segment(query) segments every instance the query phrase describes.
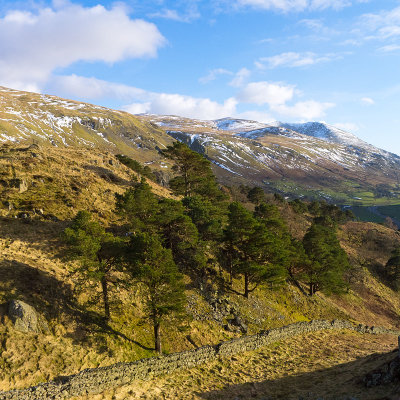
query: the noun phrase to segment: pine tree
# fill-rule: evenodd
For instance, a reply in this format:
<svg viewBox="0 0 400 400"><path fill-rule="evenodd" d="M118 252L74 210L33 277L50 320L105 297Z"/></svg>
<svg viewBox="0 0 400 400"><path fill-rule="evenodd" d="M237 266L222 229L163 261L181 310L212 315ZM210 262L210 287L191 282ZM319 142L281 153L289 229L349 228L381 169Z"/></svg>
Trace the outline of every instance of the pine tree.
<svg viewBox="0 0 400 400"><path fill-rule="evenodd" d="M81 267L76 271L88 279L100 283L102 292L104 311L104 318L106 322L110 319L109 285L112 280L112 273L120 268L123 243L121 239L106 232L104 228L97 222L92 220L91 214L86 211L79 211L74 219L71 226L64 231L64 238L69 246L67 253L67 257L80 261Z"/></svg>
<svg viewBox="0 0 400 400"><path fill-rule="evenodd" d="M251 202L257 205L258 205L261 203L265 202L265 194L263 190L259 187L256 186L249 190L249 191L247 196L250 201Z"/></svg>
<svg viewBox="0 0 400 400"><path fill-rule="evenodd" d="M392 287L396 290L400 290L400 247L397 247L394 251L393 249L390 259L387 261L386 266L386 273L388 277Z"/></svg>
<svg viewBox="0 0 400 400"><path fill-rule="evenodd" d="M190 197L186 197L181 201L186 209L186 213L197 227L201 240L205 241L216 242L220 241L222 239L223 233L222 227L226 219L227 209L224 202L212 202L208 199L197 195Z"/></svg>
<svg viewBox="0 0 400 400"><path fill-rule="evenodd" d="M228 224L225 231L225 239L224 244L225 252L231 261L231 273L243 276L244 280L244 297L248 298L250 293L256 289L261 282L282 282L285 275L283 268L276 260L278 249L274 234L267 230L265 226L254 218L251 212L244 208L239 202L234 202L229 205Z"/></svg>
<svg viewBox="0 0 400 400"><path fill-rule="evenodd" d="M179 174L170 180L169 184L174 193L186 197L190 197L197 194L212 199L218 199L224 197L218 186L216 179L212 171L210 162L203 156L193 151L184 143L177 141L172 146L168 146L163 152L165 156L175 161L173 169Z"/></svg>
<svg viewBox="0 0 400 400"><path fill-rule="evenodd" d="M181 316L184 311L185 298L183 278L173 260L171 250L164 248L157 236L146 233L135 234L131 239L126 253L131 276L142 284L145 290L145 299L146 315L153 325L155 350L160 354L162 351L161 328L164 321L173 317Z"/></svg>
<svg viewBox="0 0 400 400"><path fill-rule="evenodd" d="M339 293L343 291L346 286L343 275L350 267L346 253L341 247L336 235L336 226L328 217L313 223L307 232L303 239L304 248L310 261L304 273L304 277L309 285L309 294L312 295L321 290L326 293Z"/></svg>
<svg viewBox="0 0 400 400"><path fill-rule="evenodd" d="M199 242L199 235L196 226L192 221L190 217L184 214L185 210L181 202L170 199L163 199L159 201L158 209L158 213L155 219L157 229L165 247L171 249L175 263L179 266L181 270L192 271L190 272L203 270L206 262L205 257Z"/></svg>
<svg viewBox="0 0 400 400"><path fill-rule="evenodd" d="M130 224L133 231L149 230L153 226L155 214L157 213L158 207L158 201L156 197L152 192L151 188L144 178L142 178L141 182L136 184L133 189L128 189L123 195L116 194L116 208L118 212L126 217Z"/></svg>

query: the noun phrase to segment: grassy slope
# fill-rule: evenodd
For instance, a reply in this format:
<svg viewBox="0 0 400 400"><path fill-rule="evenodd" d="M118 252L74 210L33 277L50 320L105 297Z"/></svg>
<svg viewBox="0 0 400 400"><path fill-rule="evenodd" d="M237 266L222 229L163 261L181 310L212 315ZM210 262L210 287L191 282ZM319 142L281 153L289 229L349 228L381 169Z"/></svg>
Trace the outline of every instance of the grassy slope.
<svg viewBox="0 0 400 400"><path fill-rule="evenodd" d="M144 382L138 381L128 386L105 392L99 395L83 396L73 400L84 400L161 399L195 399L220 400L247 399L271 399L298 400L300 396L304 399L315 399L320 398L333 400L348 399L350 395L363 400L377 400L396 392L396 386L392 385L368 389L363 386L362 379L365 374L394 358L392 351L396 346L396 337L379 335L380 336L363 335L345 331L337 333L320 332L293 338L267 346L259 350L221 359L212 363Z"/></svg>
<svg viewBox="0 0 400 400"><path fill-rule="evenodd" d="M21 178L28 183L28 190L22 193L15 187L3 186L2 198L13 203L15 208L11 210L3 203L0 233L1 258L0 305L12 298L21 298L34 306L49 320L51 335L28 335L16 332L0 307L3 322L0 326L0 389L28 386L60 375L71 374L81 369L152 356L152 330L148 324L141 322L140 288L134 288L129 292L122 288L113 288L113 297L111 330L105 331L95 322L101 310L97 304L87 305L85 292L79 295L75 292L76 278L70 275L71 266L62 260L63 246L59 238L69 219L81 208L98 209L98 218L108 223L118 223L117 218L112 213L115 192L122 192L130 185L130 171L118 163L110 153L99 151L87 151L51 147L33 151L40 156L32 156L32 150L22 151L23 147L5 147L0 154L0 163L3 182ZM249 334L266 328L284 325L300 320L316 318L348 318L370 324L396 326L400 308L398 296L377 281L366 268L355 286L355 291L340 299L329 298L319 295L311 299L302 295L297 289L288 286L276 291L261 286L248 302L243 297L231 294L225 294L237 307L249 326ZM182 331L172 324L164 328L166 351L177 351L193 348L187 336L198 345L214 343L234 337L239 334L224 331L219 323L213 320L212 309L198 290L189 289L190 311L195 311L200 319L188 321L186 329ZM372 224L351 223L342 229L342 239L352 257L367 268L374 259L380 265L386 263L387 253L400 241L394 231ZM299 217L285 206L289 225L301 237L309 224L309 220ZM36 208L42 208L45 215L52 214L58 217L58 222L32 213ZM21 211L31 213L31 221L13 217ZM164 188L153 185L154 191L163 196L171 196ZM241 282L235 281L235 288L241 290ZM361 245L366 239L367 247Z"/></svg>

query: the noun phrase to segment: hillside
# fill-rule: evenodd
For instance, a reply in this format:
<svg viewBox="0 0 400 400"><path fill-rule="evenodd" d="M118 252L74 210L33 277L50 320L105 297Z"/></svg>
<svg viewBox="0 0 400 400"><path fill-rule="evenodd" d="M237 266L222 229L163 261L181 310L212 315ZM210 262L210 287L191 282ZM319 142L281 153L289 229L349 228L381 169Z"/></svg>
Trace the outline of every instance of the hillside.
<svg viewBox="0 0 400 400"><path fill-rule="evenodd" d="M138 117L143 121L150 121L164 129L169 135L186 143L194 150L204 154L215 166L216 173L222 182L229 185L233 182L237 184L257 185L270 192L277 192L294 197L299 197L323 199L341 204L359 204L363 205L398 204L400 193L399 189L400 157L367 144L351 134L321 123L293 124L278 123L274 125L261 124L255 121L237 120L228 118L214 121L203 121L171 116L142 115Z"/></svg>
<svg viewBox="0 0 400 400"><path fill-rule="evenodd" d="M24 142L35 143L57 147L78 147L82 149L93 148L114 153L121 153L133 157L141 162L150 162L156 170L161 168L158 149L163 148L172 143L172 139L156 126L146 122L142 122L128 113L85 103L62 99L58 97L14 90L0 87L0 142L10 142L19 143Z"/></svg>
<svg viewBox="0 0 400 400"><path fill-rule="evenodd" d="M107 324L102 318L101 289L89 278L76 272L79 262L67 258L67 246L61 235L78 211L86 210L110 232L125 240L132 235L123 217L116 212L116 195L135 187L141 177L115 157L116 153L128 154L164 177L171 173L173 161L163 157L158 150L172 143L172 138L153 124L126 114L51 97L1 89L2 103L0 132L5 142L0 147L0 187L2 199L0 206L0 390L25 387L90 368L154 356L153 325L146 319L145 288L136 282L120 283L118 279L125 271L118 271L110 287L111 319ZM288 279L280 286L265 282L257 287L248 299L241 295L243 283L241 276L234 276L231 286L221 284L223 273L212 253L215 242L204 248L207 266L203 277L196 271L184 270L183 282L187 300L182 321L167 320L163 328L163 348L166 353L188 350L300 321L335 318L399 329L400 297L385 279L385 265L392 250L400 245L399 231L381 225L351 221L339 226L339 241L351 260L352 268L346 277L349 287L345 294L328 296L318 292L313 296L307 296ZM303 363L308 356L301 352L296 339L286 344L281 343L239 358L231 371L224 363L215 365L213 376L205 375L202 369L184 372L172 377L176 391L169 388L168 378L160 379L161 391L146 385L103 395L120 398L134 394L154 399L164 390L170 391L170 398L184 398L179 383L186 379L192 391L202 391L200 398L220 398L238 391L246 397L250 378L243 370L243 365L257 365L255 379L262 388L263 373L275 380L276 390L284 396L287 382L294 384L298 374L310 374L317 382L321 375L315 371L324 368L328 378L335 374L339 364L370 356L373 352L387 352L394 347L393 339L352 336L347 332L342 335L328 334L309 337L310 344L316 344L315 351L310 348L310 363ZM49 324L49 331L43 334L18 332L7 315L7 303L13 299L19 299L33 306ZM283 217L293 238L302 239L314 217L308 210L298 213L288 202L275 200L270 196L269 201ZM158 202L165 198L179 200L168 188L153 181L147 181ZM331 354L321 342L348 349L345 355ZM267 135L265 140L272 145L275 141L296 140L288 135ZM223 134L232 144L255 140L235 136L230 132ZM245 210L251 212L255 208L242 193ZM366 370L387 357L371 358L374 362L365 364ZM234 175L219 167L221 180ZM262 359L273 361L277 371L262 364ZM195 137L208 126L197 126L192 145L197 143ZM310 138L328 149L331 143ZM321 365L317 360L322 353L327 357ZM358 363L347 365L352 374ZM187 120L188 129L192 129L193 120ZM106 115L113 123L104 123ZM224 190L233 198L235 192ZM93 121L87 126L85 117ZM180 220L189 221L185 214ZM288 357L291 348L294 358Z"/></svg>
<svg viewBox="0 0 400 400"><path fill-rule="evenodd" d="M177 139L184 141L194 150L203 154L214 163L214 170L221 182L228 185L237 184L258 185L268 192L277 192L294 197L325 199L340 204L373 206L399 204L400 157L367 144L352 134L322 123L290 124L278 122L269 125L251 121L228 118L212 121L195 120L173 116L142 115L134 116L128 113L85 103L62 99L57 97L13 90L2 87L0 91L0 142L30 143L66 147L95 148L115 154L126 154L158 171L161 179L167 182L172 175L170 162L160 156L159 151Z"/></svg>
<svg viewBox="0 0 400 400"><path fill-rule="evenodd" d="M92 210L106 224L119 224L118 219L113 213L114 193L123 191L130 185L132 173L109 153L68 148L49 147L44 150L36 147L2 146L2 166L11 159L16 177L26 182L24 191L17 187L3 187L3 198L2 221L0 225L1 261L0 305L13 298L19 298L34 306L45 316L50 326L50 335L23 334L16 331L3 311L0 333L2 340L0 388L23 387L83 369L146 357L153 354L151 326L141 321L143 313L140 303L140 290L136 288L134 306L130 306L131 291L122 287L113 291L113 317L107 329L98 324L99 305L88 304L85 292L79 291L75 275L71 274L72 263L66 263L63 254L65 246L59 237L71 217L81 208ZM194 287L187 276L188 313L190 317L185 329L169 326L164 346L166 351L178 351L220 341L240 336L240 332L222 329L230 314L229 307L235 307L248 326L248 333L303 320L318 318L348 318L355 321L398 328L398 316L400 312L400 297L374 277L373 272L385 263L391 250L400 243L400 238L394 230L377 225L351 222L344 226L341 234L342 244L360 268L354 278L353 290L343 297L325 297L321 293L310 299L289 284L278 291L261 286L248 301L241 296L227 292L223 296L222 306L217 305L214 292ZM288 210L285 214L295 230L302 225L305 232L310 221ZM161 196L171 196L165 188L153 184L153 190ZM54 170L58 171L52 180L47 179ZM240 288L240 281L235 281L234 285ZM224 312L224 304L230 305ZM78 189L71 188L79 184Z"/></svg>

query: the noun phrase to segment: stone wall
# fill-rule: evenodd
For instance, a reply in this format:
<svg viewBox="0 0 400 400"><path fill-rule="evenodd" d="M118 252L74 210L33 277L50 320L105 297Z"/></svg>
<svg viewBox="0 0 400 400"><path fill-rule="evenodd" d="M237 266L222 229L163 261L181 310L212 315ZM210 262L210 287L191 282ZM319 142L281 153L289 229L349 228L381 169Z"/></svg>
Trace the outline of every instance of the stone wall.
<svg viewBox="0 0 400 400"><path fill-rule="evenodd" d="M106 389L127 385L137 379L147 380L162 374L167 374L179 369L187 369L206 362L215 360L219 357L229 356L243 352L253 350L285 338L316 331L350 329L361 333L376 334L390 333L399 336L400 332L378 327L370 327L363 325L356 326L347 321L337 320L332 321L322 320L316 320L308 322L300 322L279 328L263 331L255 335L246 336L212 346L206 346L193 350L163 356L144 359L129 363L120 363L106 367L86 369L74 375L58 378L51 382L21 390L14 390L6 392L0 392L0 400L64 399L70 397L90 393L94 394L100 393Z"/></svg>

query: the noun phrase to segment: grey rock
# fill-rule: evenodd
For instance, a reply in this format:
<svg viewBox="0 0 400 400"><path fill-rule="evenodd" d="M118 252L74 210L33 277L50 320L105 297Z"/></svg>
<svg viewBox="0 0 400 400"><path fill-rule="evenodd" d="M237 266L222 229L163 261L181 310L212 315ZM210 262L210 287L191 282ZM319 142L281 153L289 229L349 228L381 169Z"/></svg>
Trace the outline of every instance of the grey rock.
<svg viewBox="0 0 400 400"><path fill-rule="evenodd" d="M47 323L44 318L41 317L33 307L26 303L20 300L10 300L8 310L8 315L12 321L16 329L22 332L27 333L29 332L38 333L48 332L49 328Z"/></svg>

